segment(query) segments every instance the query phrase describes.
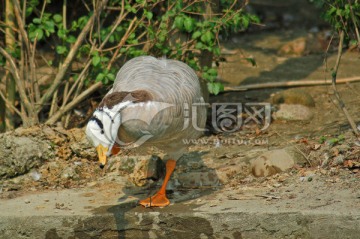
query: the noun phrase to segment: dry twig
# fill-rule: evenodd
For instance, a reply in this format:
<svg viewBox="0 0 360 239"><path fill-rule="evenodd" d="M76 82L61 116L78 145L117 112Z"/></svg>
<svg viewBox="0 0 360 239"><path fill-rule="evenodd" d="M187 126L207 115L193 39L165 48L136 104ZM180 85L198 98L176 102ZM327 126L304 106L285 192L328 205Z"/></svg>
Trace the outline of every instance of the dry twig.
<svg viewBox="0 0 360 239"><path fill-rule="evenodd" d="M336 80L338 68L339 68L341 58L342 54L343 43L344 41L344 36L345 34L343 30L341 30L340 35L340 39L338 47L338 52L337 59L335 64L334 69L332 73L332 85L335 96L336 97L339 104L339 106L342 110L355 134L359 136L359 132L354 121L350 115L348 111L345 106L345 104L342 99L336 87L337 80Z"/></svg>
<svg viewBox="0 0 360 239"><path fill-rule="evenodd" d="M333 83L331 81L317 80L304 80L302 81L297 81L275 82L271 82L255 84L250 84L239 86L226 86L224 89L225 92L234 91L244 91L258 89L271 88L292 87L308 86L323 85L329 85ZM360 76L356 77L352 77L340 79L339 78L336 82L337 84L341 84L360 81Z"/></svg>

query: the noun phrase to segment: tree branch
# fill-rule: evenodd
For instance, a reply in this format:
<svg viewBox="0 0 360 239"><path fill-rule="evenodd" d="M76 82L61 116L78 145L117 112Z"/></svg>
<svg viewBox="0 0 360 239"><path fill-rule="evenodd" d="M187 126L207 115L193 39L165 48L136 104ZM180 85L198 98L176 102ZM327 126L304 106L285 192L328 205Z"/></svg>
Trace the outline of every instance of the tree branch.
<svg viewBox="0 0 360 239"><path fill-rule="evenodd" d="M21 99L24 105L28 112L29 113L33 111L33 108L31 104L27 95L26 94L24 85L23 85L19 75L19 70L18 70L14 61L10 55L0 46L0 53L6 58L7 62L9 62L11 68L9 69L12 74L16 83L20 96Z"/></svg>
<svg viewBox="0 0 360 239"><path fill-rule="evenodd" d="M15 16L17 20L17 22L19 29L21 35L26 46L27 50L29 54L30 56L31 54L31 48L29 39L27 33L26 33L24 24L22 20L22 17L20 13L20 7L18 4L20 3L16 0L12 0L14 6L14 10Z"/></svg>
<svg viewBox="0 0 360 239"><path fill-rule="evenodd" d="M16 113L22 118L22 114L21 113L16 107L12 105L12 103L7 100L1 91L0 89L0 96L4 101L5 102L7 107L14 111ZM24 120L23 118L22 120Z"/></svg>
<svg viewBox="0 0 360 239"><path fill-rule="evenodd" d="M61 116L67 112L72 109L79 103L85 99L91 94L102 87L102 83L101 82L97 82L86 90L82 92L79 96L74 99L68 104L59 110L50 118L44 123L47 124L54 124L57 120L61 118Z"/></svg>
<svg viewBox="0 0 360 239"><path fill-rule="evenodd" d="M354 121L347 110L343 101L341 98L341 97L337 90L336 86L336 82L337 72L339 67L342 54L342 51L344 39L344 34L345 36L344 30L341 30L340 35L340 39L338 47L338 52L337 59L335 64L334 69L332 73L332 85L335 96L337 99L339 103L339 106L342 110L355 134L359 136L359 132Z"/></svg>
<svg viewBox="0 0 360 239"><path fill-rule="evenodd" d="M359 31L357 26L357 22L355 16L352 6L351 1L349 0L348 1L350 8L350 12L351 18L353 22L354 26L357 39L357 47L360 48L360 36Z"/></svg>
<svg viewBox="0 0 360 239"><path fill-rule="evenodd" d="M255 84L247 84L239 86L225 86L224 89L225 92L234 91L242 91L260 89L268 88L287 87L295 87L306 86L325 85L329 85L333 83L330 81L319 80L321 79L318 80L304 80L298 81L276 82L271 82ZM348 78L337 79L337 84L341 84L345 83L354 82L360 81L360 76L356 77L352 77Z"/></svg>
<svg viewBox="0 0 360 239"><path fill-rule="evenodd" d="M79 35L76 42L74 44L67 56L65 60L55 78L53 83L42 97L39 103L36 108L36 112L39 113L41 110L44 104L50 99L57 88L58 88L62 81L70 65L86 36L90 30L93 24L96 17L107 3L108 0L104 0L99 3L99 5Z"/></svg>

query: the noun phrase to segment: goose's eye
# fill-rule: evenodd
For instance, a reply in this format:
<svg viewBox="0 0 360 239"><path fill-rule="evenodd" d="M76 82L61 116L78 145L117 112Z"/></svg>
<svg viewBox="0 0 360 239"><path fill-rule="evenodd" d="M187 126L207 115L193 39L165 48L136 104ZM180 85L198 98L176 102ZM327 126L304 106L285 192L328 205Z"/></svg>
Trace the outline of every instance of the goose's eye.
<svg viewBox="0 0 360 239"><path fill-rule="evenodd" d="M101 130L101 134L104 134L104 130L102 128Z"/></svg>

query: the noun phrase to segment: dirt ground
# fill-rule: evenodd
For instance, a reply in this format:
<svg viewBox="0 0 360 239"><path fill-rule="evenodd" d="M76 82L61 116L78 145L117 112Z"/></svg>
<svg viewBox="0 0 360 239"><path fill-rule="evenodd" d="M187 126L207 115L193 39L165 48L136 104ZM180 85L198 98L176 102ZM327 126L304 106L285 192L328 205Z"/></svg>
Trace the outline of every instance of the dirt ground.
<svg viewBox="0 0 360 239"><path fill-rule="evenodd" d="M261 197L276 204L279 208L288 206L292 198L303 197L302 203L310 207L329 207L342 198L360 198L360 144L360 140L353 135L346 119L338 106L330 86L297 87L315 102L314 106L305 106L312 116L305 120L272 119L270 126L261 132L258 125L232 133L211 133L202 137L179 162L169 188L172 203L186 203L194 200L199 203L208 203L215 206L223 199L240 200ZM126 198L142 198L155 191L160 183L138 187L133 183L139 183L135 170L142 170L138 164L144 159L135 157L131 152L121 152L119 156L113 158L111 165L105 171L98 168L95 151L86 141L82 129L66 130L42 126L36 129L16 131L13 135L35 138L40 137L52 145L54 153L53 157L34 165L23 175L1 179L0 184L0 198L10 200L16 197L46 191L56 191L64 189L90 187L102 192L117 188L113 193L126 192ZM316 80L323 81L330 79L330 70L335 63L336 52L330 50L325 68L323 49L328 41L328 29L320 30L309 27L293 29L273 29L243 33L232 37L223 43L223 56L226 61L219 63L219 78L224 84L233 86L258 83L286 81ZM291 168L267 177L255 177L252 173L252 167L250 161L269 151L293 147L307 157L305 162L296 161ZM272 102L272 95L287 90L285 87L236 92L227 92L210 98L210 102L255 103ZM360 83L338 84L338 89L351 116L360 125L359 95ZM360 53L355 51L345 50L338 73L338 79L360 76ZM276 102L271 109L273 113L278 110L282 102ZM257 62L255 67L244 58L252 57ZM149 155L156 154L164 156L155 149ZM353 208L359 207L359 199ZM213 197L213 192L222 192ZM304 105L301 100L295 104Z"/></svg>

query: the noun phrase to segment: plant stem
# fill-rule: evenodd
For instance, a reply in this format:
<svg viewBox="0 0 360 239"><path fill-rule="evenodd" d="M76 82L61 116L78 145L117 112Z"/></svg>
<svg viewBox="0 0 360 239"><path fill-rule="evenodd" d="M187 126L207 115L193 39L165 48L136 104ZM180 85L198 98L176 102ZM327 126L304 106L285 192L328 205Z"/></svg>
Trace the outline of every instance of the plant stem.
<svg viewBox="0 0 360 239"><path fill-rule="evenodd" d="M355 31L357 38L357 47L360 48L360 36L359 31L357 26L357 22L355 17L351 3L351 0L348 0L350 8L351 19L352 19L354 25Z"/></svg>
<svg viewBox="0 0 360 239"><path fill-rule="evenodd" d="M343 101L340 95L337 90L336 85L336 80L337 74L341 59L342 53L343 44L344 40L344 36L345 34L343 30L341 30L340 35L340 39L338 47L338 52L337 59L335 64L334 69L332 73L332 85L335 96L337 98L339 105L339 106L342 110L355 134L359 136L359 132L354 121L347 110Z"/></svg>
<svg viewBox="0 0 360 239"><path fill-rule="evenodd" d="M79 96L74 99L68 104L63 108L59 109L56 113L45 122L47 124L53 124L65 113L72 109L79 103L85 99L94 92L102 87L102 83L101 82L97 82L86 90L82 92Z"/></svg>
<svg viewBox="0 0 360 239"><path fill-rule="evenodd" d="M7 72L6 85L6 100L4 97L7 107L5 111L5 130L11 130L15 128L14 121L14 116L16 85L14 79L11 74ZM12 51L15 49L15 33L13 29L15 28L14 9L11 0L7 0L5 4L6 6L5 17L5 21L6 25L11 27L5 28L5 39L6 47ZM7 67L9 67L11 63L7 62Z"/></svg>
<svg viewBox="0 0 360 239"><path fill-rule="evenodd" d="M259 89L270 88L292 87L308 86L325 85L329 85L333 83L329 81L319 80L321 79L317 80L304 80L298 81L276 82L272 82L253 84L248 84L237 86L225 86L224 89L225 92L234 91L242 91ZM352 82L356 82L360 81L360 76L356 77L346 78L341 79L337 79L337 84L340 84Z"/></svg>
<svg viewBox="0 0 360 239"><path fill-rule="evenodd" d="M10 55L5 56L3 51L0 51L10 62L11 67L13 76L16 83L21 100L22 106L23 104L27 115L27 121L22 120L25 127L39 123L38 115L35 110L35 105L32 99L31 90L30 91L30 95L25 92L32 88L33 84L30 85L30 87L27 85L28 81L24 78L20 78L21 71L16 67L16 63ZM21 66L20 66L22 70L27 69L28 63L30 66L30 77L35 77L35 65L33 60L31 60L30 56L33 55L33 47L28 37L22 15L21 14L21 9L19 5L19 1L13 0L12 1L14 8L14 13L20 34L21 38L21 45L25 45L26 52L23 54L27 56L23 59ZM25 72L26 74L22 76L28 77L28 72ZM22 114L23 116L26 114ZM28 60L29 62L25 61Z"/></svg>
<svg viewBox="0 0 360 239"><path fill-rule="evenodd" d="M19 74L19 70L18 70L14 61L12 57L0 46L0 52L6 59L10 66L10 69L9 69L11 73L14 78L21 100L27 111L31 112L32 108L32 106L26 94L24 85L20 78Z"/></svg>
<svg viewBox="0 0 360 239"><path fill-rule="evenodd" d="M99 3L97 8L94 13L89 19L87 23L79 35L76 41L70 50L67 56L55 77L53 83L42 97L39 103L36 108L36 112L39 113L43 107L43 106L52 96L55 91L59 86L61 84L66 73L71 64L71 63L80 47L85 39L86 36L92 27L94 23L95 19L100 13L104 5L105 6L106 5L108 0L104 0Z"/></svg>

